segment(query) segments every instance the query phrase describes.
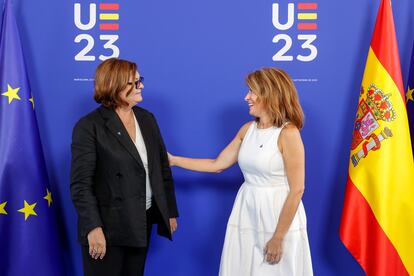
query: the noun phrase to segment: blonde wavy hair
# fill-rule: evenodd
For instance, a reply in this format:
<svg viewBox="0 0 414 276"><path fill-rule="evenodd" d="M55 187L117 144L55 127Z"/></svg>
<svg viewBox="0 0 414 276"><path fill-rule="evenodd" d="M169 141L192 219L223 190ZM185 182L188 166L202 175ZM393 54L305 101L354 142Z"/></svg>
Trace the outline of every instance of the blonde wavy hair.
<svg viewBox="0 0 414 276"><path fill-rule="evenodd" d="M304 120L304 115L299 100L298 94L293 82L289 75L283 70L275 68L262 68L247 75L246 82L251 91L255 93L258 97L258 101L263 104L270 116L274 126L281 127L286 122L290 122L299 129L303 128ZM255 119L259 122L259 117Z"/></svg>

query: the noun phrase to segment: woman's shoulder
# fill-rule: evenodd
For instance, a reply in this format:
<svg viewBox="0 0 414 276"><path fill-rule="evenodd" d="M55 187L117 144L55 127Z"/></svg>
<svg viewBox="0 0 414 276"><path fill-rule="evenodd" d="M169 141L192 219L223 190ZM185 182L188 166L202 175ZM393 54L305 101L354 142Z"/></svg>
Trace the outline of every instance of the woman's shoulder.
<svg viewBox="0 0 414 276"><path fill-rule="evenodd" d="M100 109L99 107L82 116L78 121L78 123L86 123L91 122L99 118L100 117L99 110Z"/></svg>
<svg viewBox="0 0 414 276"><path fill-rule="evenodd" d="M301 145L302 141L300 131L298 127L292 123L285 123L281 129L278 141L278 145L282 147L288 145Z"/></svg>
<svg viewBox="0 0 414 276"><path fill-rule="evenodd" d="M256 122L253 120L252 121L246 122L246 123L242 125L241 130L243 129L243 130L247 131L248 128L254 123Z"/></svg>
<svg viewBox="0 0 414 276"><path fill-rule="evenodd" d="M80 118L75 124L74 126L74 130L81 128L90 128L98 122L101 121L103 121L102 116L99 111L101 107L98 107Z"/></svg>
<svg viewBox="0 0 414 276"><path fill-rule="evenodd" d="M290 122L284 122L280 128L281 132L281 134L285 133L285 135L300 135L300 131L298 127L294 124Z"/></svg>
<svg viewBox="0 0 414 276"><path fill-rule="evenodd" d="M240 129L238 133L239 138L240 138L242 141L245 136L249 128L255 121L250 121L246 123L240 128Z"/></svg>

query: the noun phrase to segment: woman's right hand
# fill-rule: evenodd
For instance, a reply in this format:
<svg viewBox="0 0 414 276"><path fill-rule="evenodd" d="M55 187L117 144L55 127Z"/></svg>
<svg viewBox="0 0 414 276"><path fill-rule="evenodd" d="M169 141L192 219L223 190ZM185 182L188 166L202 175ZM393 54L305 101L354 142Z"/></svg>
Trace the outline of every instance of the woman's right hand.
<svg viewBox="0 0 414 276"><path fill-rule="evenodd" d="M90 254L92 258L96 259L100 258L102 260L106 253L106 242L105 237L103 231L101 227L97 227L90 231L87 236L89 247L89 254Z"/></svg>

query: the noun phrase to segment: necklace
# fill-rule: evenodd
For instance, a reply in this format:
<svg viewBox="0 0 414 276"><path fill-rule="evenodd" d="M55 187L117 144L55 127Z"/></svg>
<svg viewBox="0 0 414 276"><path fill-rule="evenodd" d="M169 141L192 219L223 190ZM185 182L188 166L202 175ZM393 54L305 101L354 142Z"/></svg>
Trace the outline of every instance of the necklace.
<svg viewBox="0 0 414 276"><path fill-rule="evenodd" d="M273 135L274 132L273 131L269 131L273 129L273 126L266 128L260 128L256 127L258 131L257 130L256 137L256 141L258 142L259 148L263 148L264 145L270 140Z"/></svg>

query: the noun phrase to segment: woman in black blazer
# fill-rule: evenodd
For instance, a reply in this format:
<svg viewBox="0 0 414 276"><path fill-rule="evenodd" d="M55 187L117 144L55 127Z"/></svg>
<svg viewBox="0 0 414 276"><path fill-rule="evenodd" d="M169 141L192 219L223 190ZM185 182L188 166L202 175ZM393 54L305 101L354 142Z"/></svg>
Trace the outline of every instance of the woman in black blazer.
<svg viewBox="0 0 414 276"><path fill-rule="evenodd" d="M172 239L172 233L176 230L178 213L172 176L164 143L156 121L152 113L135 105L142 101L143 77L138 74L136 64L125 60L111 58L100 64L96 70L94 98L101 106L79 120L73 130L71 174L71 194L78 216L78 239L82 246L83 263L85 275L143 275L145 262L152 224L158 224L158 234Z"/></svg>

